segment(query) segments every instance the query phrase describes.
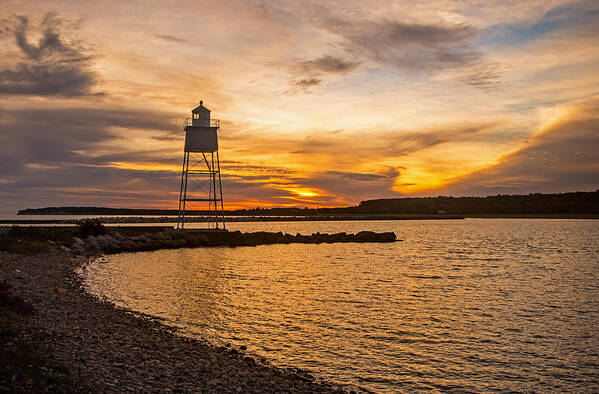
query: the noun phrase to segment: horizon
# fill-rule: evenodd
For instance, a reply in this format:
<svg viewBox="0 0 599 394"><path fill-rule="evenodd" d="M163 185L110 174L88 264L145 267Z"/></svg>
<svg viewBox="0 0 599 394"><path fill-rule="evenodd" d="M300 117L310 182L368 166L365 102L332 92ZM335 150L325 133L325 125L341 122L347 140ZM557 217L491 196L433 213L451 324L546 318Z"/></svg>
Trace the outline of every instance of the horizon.
<svg viewBox="0 0 599 394"><path fill-rule="evenodd" d="M422 197L407 196L401 197L394 197L393 199L434 198L452 198L456 199L465 198L487 198L494 197L517 196L540 195L556 195L582 193L594 193L599 192L599 189L595 190L587 191L574 191L555 193L533 193L535 192L524 194L500 194L481 196L464 195L460 196L442 195ZM381 200L386 200L384 199L366 199L352 205L334 206L316 206L312 207L302 206L280 206L260 207L260 206L240 208L230 208L224 210L226 211L254 210L261 209L267 210L270 209L324 209L347 208L359 206L362 202ZM110 209L119 210L123 209L140 210L170 210L177 211L177 208L157 208L135 207L120 207L98 206L44 206L46 207L28 208L23 208L17 211L17 213L21 211L44 209L50 209L73 208L82 209L86 208L99 209ZM198 208L193 210L205 210L207 209Z"/></svg>
<svg viewBox="0 0 599 394"><path fill-rule="evenodd" d="M201 99L221 123L219 141L225 209L345 207L372 199L455 196L473 197L539 193L564 193L599 190L599 23L599 5L592 1L534 1L513 5L498 1L463 4L456 2L344 2L342 8L335 3L285 1L274 4L255 2L175 2L170 5L50 1L41 6L35 2L9 0L0 5L4 17L0 22L0 153L4 159L0 175L0 213L11 214L30 207L105 206L139 209L177 209L184 135L180 125Z"/></svg>

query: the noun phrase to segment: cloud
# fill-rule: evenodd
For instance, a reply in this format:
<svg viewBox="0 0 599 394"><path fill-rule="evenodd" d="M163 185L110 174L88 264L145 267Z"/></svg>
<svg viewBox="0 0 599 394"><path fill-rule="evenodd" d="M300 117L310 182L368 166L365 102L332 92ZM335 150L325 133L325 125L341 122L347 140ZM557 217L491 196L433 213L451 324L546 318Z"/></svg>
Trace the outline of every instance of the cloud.
<svg viewBox="0 0 599 394"><path fill-rule="evenodd" d="M252 141L247 142L248 151L255 151L259 152L263 150L273 152L273 146L292 154L308 157L313 157L319 155L325 155L335 160L340 160L344 157L354 157L356 152L360 152L360 157L355 157L354 160L366 161L373 157L384 158L396 158L413 154L423 150L433 148L445 143L457 143L470 141L483 140L488 137L488 133L496 129L500 124L496 122L481 122L470 124L453 124L422 130L381 130L375 133L370 133L368 139L361 138L364 134L346 133L340 135L336 133L329 135L322 133L317 133L301 140L281 139L274 144L263 141L257 136L252 136Z"/></svg>
<svg viewBox="0 0 599 394"><path fill-rule="evenodd" d="M484 52L477 48L477 41L484 31L465 23L440 22L436 23L413 23L385 18L374 19L363 16L357 19L329 15L318 18L317 26L342 39L339 44L354 61L348 63L348 68L342 72L351 70L361 63L369 61L384 66L388 66L407 74L413 75L426 74L433 75L445 72L461 82L483 90L493 89L501 86L502 68L499 63L486 61ZM327 59L327 63L335 64L332 59Z"/></svg>
<svg viewBox="0 0 599 394"><path fill-rule="evenodd" d="M322 80L317 78L309 78L305 79L295 80L291 81L291 84L299 88L306 89L311 87L320 85L322 82Z"/></svg>
<svg viewBox="0 0 599 394"><path fill-rule="evenodd" d="M2 210L11 212L28 207L55 205L100 205L134 207L149 206L176 207L179 188L182 141L176 148L157 144L139 146L127 141L128 133L146 131L149 141L158 137L168 144L170 132L175 126L169 122L173 114L156 112L85 108L13 110L0 117L0 155L7 163L0 168L0 179L2 186L0 197L4 201ZM252 163L223 160L223 181L227 202L284 205L294 204L294 193L272 186L289 184L291 178L297 175L295 170L256 162Z"/></svg>
<svg viewBox="0 0 599 394"><path fill-rule="evenodd" d="M320 206L343 205L355 204L359 201L371 198L389 198L401 196L400 194L392 190L393 183L399 174L398 170L394 168L388 167L378 173L364 173L333 171L316 172L301 178L293 178L292 180L309 189L321 190L325 193L322 197L316 196L310 198L320 202Z"/></svg>
<svg viewBox="0 0 599 394"><path fill-rule="evenodd" d="M354 180L363 181L374 181L382 179L386 177L386 175L367 173L342 172L338 171L327 171L326 174L332 176L338 177L342 179Z"/></svg>
<svg viewBox="0 0 599 394"><path fill-rule="evenodd" d="M480 169L480 158L475 151L473 157L463 157L458 165L445 164L456 160L463 145L471 148L476 145L487 144L489 139L507 140L513 131L502 122L464 123L460 122L423 130L387 130L334 133L315 131L305 139L292 135L276 135L256 132L239 134L236 141L228 140L227 145L236 144L230 154L239 157L264 157L266 163L283 163L296 171L286 174L273 174L272 177L319 189L330 198L344 198L347 203L351 203L362 197L368 198L367 192L390 196L399 195L392 188L395 183L413 183L416 188L422 189L430 183L430 178L452 177L465 172L474 166ZM414 159L422 156L430 158L421 162ZM459 153L445 157L447 150ZM268 175L264 173L256 173L252 170L252 175ZM244 165L238 167L242 172ZM392 169L385 172L382 168ZM349 192L343 195L342 190ZM262 180L270 179L266 176Z"/></svg>
<svg viewBox="0 0 599 394"><path fill-rule="evenodd" d="M287 67L294 76L301 76L290 80L291 89L287 93L295 93L299 90L309 93L309 88L321 85L323 82L323 74L335 74L339 75L348 73L357 67L359 63L346 60L342 58L330 55L324 55L311 60L293 61L291 65Z"/></svg>
<svg viewBox="0 0 599 394"><path fill-rule="evenodd" d="M409 73L433 72L449 68L460 67L481 59L482 55L473 45L473 41L479 34L479 30L471 26L463 24L445 25L407 23L388 19L378 20L361 19L357 20L348 20L332 16L321 21L320 27L340 37L347 52L359 58L364 57L383 64L387 64Z"/></svg>
<svg viewBox="0 0 599 394"><path fill-rule="evenodd" d="M458 70L452 74L454 78L466 84L482 90L493 90L500 87L504 87L505 84L502 78L504 74L503 67L500 63L488 63L480 62Z"/></svg>
<svg viewBox="0 0 599 394"><path fill-rule="evenodd" d="M180 174L167 171L144 171L83 165L72 165L46 169L34 168L25 168L20 172L20 176L4 186L0 192L0 197L4 202L3 211L14 213L18 210L26 207L95 205L100 206L126 207L145 206L164 206L168 204L174 207L178 196L178 185Z"/></svg>
<svg viewBox="0 0 599 394"><path fill-rule="evenodd" d="M6 202L3 209L15 211L27 207L50 205L175 206L179 183L180 147L154 145L140 146L125 142L129 131L147 130L147 139L169 136L171 114L113 109L70 108L56 109L13 110L0 120L0 153L9 164L0 170L0 177L3 181L1 196ZM269 162L238 160L222 160L223 185L228 204L283 205L341 205L371 197L388 197L396 194L390 190L395 172L368 173L345 171L308 172L301 169L274 166ZM307 189L318 191L318 195L302 195L297 192ZM149 163L148 169L144 169L144 163ZM161 166L171 170L160 170ZM45 133L39 132L42 126Z"/></svg>
<svg viewBox="0 0 599 394"><path fill-rule="evenodd" d="M387 133L386 144L379 149L388 155L397 157L410 155L417 152L447 143L462 143L470 141L483 140L488 138L487 133L495 129L500 124L496 122L482 122L473 124L462 124L448 125L427 130L419 131L411 131L403 133Z"/></svg>
<svg viewBox="0 0 599 394"><path fill-rule="evenodd" d="M492 164L519 145L547 108L589 96L597 81L592 67L597 59L593 22L597 16L587 7L546 11L553 6L545 3L510 5L501 2L483 7L462 3L408 5L367 2L319 5L296 1L259 5L235 1L176 8L138 6L117 20L110 17L118 7L62 5L59 15L93 14L93 23L77 27L55 16L37 19L46 10L28 0L4 7L27 17L0 17L0 99L5 110L0 115L1 193L12 193L12 197L1 201L25 207L31 201L42 204L123 202L130 206L169 204L179 181L180 155L182 136L177 114L122 110L117 107L182 111L202 96L209 101L214 116L228 120L221 127L221 157L237 163L222 161L226 202L238 200L277 204L314 201L326 206L327 201L351 203L383 194L398 195L391 188L412 193L427 190L443 191L447 180L453 180L456 193L524 189L516 184L568 189L589 184L593 142L570 129L562 129L582 142L580 148L563 139L561 147L571 146L581 171L577 172L571 158L562 151L556 162L556 151L542 135L531 139L520 155L508 156L484 175L454 178ZM456 81L490 91L509 82L511 88L486 94L456 85ZM294 196L291 189L305 187L322 193L318 196ZM294 92L318 92L310 97L282 95L284 88ZM97 101L92 93L98 90L97 77L107 95ZM90 39L102 51L102 58L93 55ZM187 51L193 45L201 45L204 50ZM524 150L536 144L541 151Z"/></svg>
<svg viewBox="0 0 599 394"><path fill-rule="evenodd" d="M98 164L100 159L94 159L81 152L89 151L94 152L100 144L117 140L123 136L113 129L137 129L169 131L174 127L170 122L171 114L111 109L68 108L66 109L38 109L14 110L0 120L0 154L7 161L0 170L0 176L8 176L16 173L28 163L34 163L46 165ZM123 150L136 151L135 146L122 146Z"/></svg>
<svg viewBox="0 0 599 394"><path fill-rule="evenodd" d="M308 87L322 83L322 74L345 74L354 70L363 62L368 61L391 67L402 72L414 75L421 74L435 74L445 71L456 74L455 78L462 82L481 89L490 89L498 87L501 83L500 64L485 62L483 52L476 48L475 42L482 32L478 29L466 24L435 24L411 23L387 19L347 19L331 15L316 18L318 27L332 33L341 39L340 45L346 53L345 57L335 56L327 54L310 60L302 60L290 66L291 71L305 75L303 79L290 81L293 86Z"/></svg>
<svg viewBox="0 0 599 394"><path fill-rule="evenodd" d="M151 138L157 141L164 142L179 141L183 141L184 139L184 135L177 136L167 135L155 135L157 136L152 136Z"/></svg>
<svg viewBox="0 0 599 394"><path fill-rule="evenodd" d="M581 104L571 111L568 116L541 133L534 136L523 146L512 153L501 158L498 164L455 180L452 184L444 187L442 191L457 194L469 194L478 195L539 192L585 191L599 189L599 99L594 99Z"/></svg>
<svg viewBox="0 0 599 394"><path fill-rule="evenodd" d="M271 166L263 163L258 165L239 162L230 163L229 161L221 160L221 168L232 176L242 176L235 173L258 173L262 177L276 177L297 174L297 171L292 169L281 167Z"/></svg>
<svg viewBox="0 0 599 394"><path fill-rule="evenodd" d="M172 43L187 44L191 43L191 41L187 39L177 37L169 35L163 34L155 34L154 36L161 39Z"/></svg>
<svg viewBox="0 0 599 394"><path fill-rule="evenodd" d="M47 13L39 25L32 28L26 16L18 16L6 21L7 25L3 30L11 32L15 41L20 60L12 64L4 64L0 70L0 94L12 95L58 96L71 97L90 95L95 82L95 75L90 69L90 57L85 54L85 49L77 42L66 37L64 33L63 21L53 13ZM29 38L30 32L41 36L36 44L30 43ZM7 56L10 50L7 44L3 52Z"/></svg>
<svg viewBox="0 0 599 394"><path fill-rule="evenodd" d="M353 62L345 60L341 58L330 55L323 55L323 56L310 60L302 61L299 66L303 72L311 74L326 73L346 73L356 68L360 64L357 62Z"/></svg>
<svg viewBox="0 0 599 394"><path fill-rule="evenodd" d="M15 211L27 206L52 205L79 205L85 203L116 206L159 205L167 199L170 189L175 190L179 179L175 172L165 171L144 171L113 167L113 162L144 162L180 165L180 151L173 152L170 147L156 144L149 147L136 144L137 139L127 140L129 132L147 133L150 140L153 134L167 134L177 127L170 123L174 115L167 113L104 108L60 108L12 110L0 116L0 155L5 163L0 168L1 193L4 209Z"/></svg>

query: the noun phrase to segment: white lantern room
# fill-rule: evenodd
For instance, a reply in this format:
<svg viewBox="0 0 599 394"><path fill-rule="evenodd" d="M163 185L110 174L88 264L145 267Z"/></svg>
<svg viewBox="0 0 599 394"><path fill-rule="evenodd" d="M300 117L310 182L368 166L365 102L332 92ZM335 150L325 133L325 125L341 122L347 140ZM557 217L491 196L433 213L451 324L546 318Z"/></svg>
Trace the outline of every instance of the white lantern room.
<svg viewBox="0 0 599 394"><path fill-rule="evenodd" d="M187 119L184 126L184 129L186 133L185 144L185 152L197 152L210 153L218 150L218 145L217 130L219 127L218 121L211 121L210 116L210 110L203 106L203 102L200 100L200 105L191 111L192 115L191 119Z"/></svg>

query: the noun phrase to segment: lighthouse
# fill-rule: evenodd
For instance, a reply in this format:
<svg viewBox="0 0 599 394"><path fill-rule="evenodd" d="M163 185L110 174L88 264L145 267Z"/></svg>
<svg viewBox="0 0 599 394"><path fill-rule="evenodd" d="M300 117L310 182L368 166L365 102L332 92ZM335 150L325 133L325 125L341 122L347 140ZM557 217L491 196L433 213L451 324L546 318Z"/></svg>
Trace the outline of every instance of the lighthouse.
<svg viewBox="0 0 599 394"><path fill-rule="evenodd" d="M191 111L191 118L187 118L184 123L185 140L179 199L177 229L184 229L187 211L198 210L205 212L206 221L210 230L226 230L225 223L218 146L218 131L221 123L215 119L211 119L210 110L204 106L201 100L200 105Z"/></svg>

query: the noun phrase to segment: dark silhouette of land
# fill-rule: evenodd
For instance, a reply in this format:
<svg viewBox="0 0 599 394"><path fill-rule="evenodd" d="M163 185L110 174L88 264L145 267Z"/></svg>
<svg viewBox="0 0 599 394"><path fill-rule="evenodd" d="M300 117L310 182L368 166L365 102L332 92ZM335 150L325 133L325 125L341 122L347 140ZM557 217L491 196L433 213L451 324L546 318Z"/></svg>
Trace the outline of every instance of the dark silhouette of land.
<svg viewBox="0 0 599 394"><path fill-rule="evenodd" d="M262 208L231 210L224 211L225 215L234 216L259 216L300 217L342 215L346 217L358 214L362 218L366 215L383 215L390 218L394 215L400 215L404 218L410 218L414 215L427 215L422 218L457 215L473 217L482 216L500 217L513 215L520 216L563 216L570 217L599 215L599 190L589 192L577 192L553 194L501 195L482 197L451 197L441 196L437 197L380 199L362 201L356 206L328 208ZM176 215L178 210L93 207L46 207L48 208L27 209L19 211L18 215L134 215L143 216ZM206 211L187 211L187 215L203 215Z"/></svg>

